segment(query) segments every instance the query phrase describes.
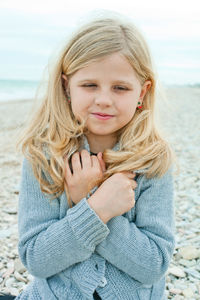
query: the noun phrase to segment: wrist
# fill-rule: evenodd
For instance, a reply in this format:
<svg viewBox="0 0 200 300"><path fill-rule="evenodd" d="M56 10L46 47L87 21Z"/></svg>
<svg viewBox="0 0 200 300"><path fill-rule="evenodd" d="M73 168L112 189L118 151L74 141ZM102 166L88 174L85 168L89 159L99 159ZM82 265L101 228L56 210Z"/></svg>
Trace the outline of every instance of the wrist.
<svg viewBox="0 0 200 300"><path fill-rule="evenodd" d="M112 218L106 214L106 210L105 207L102 206L101 202L97 199L96 195L93 194L87 201L90 206L95 212L97 214L104 224L105 224Z"/></svg>

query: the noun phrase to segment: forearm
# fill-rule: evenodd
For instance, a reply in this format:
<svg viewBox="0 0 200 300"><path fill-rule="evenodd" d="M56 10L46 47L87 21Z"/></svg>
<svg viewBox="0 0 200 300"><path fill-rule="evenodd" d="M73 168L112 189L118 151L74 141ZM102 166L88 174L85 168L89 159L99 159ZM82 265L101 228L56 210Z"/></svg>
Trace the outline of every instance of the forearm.
<svg viewBox="0 0 200 300"><path fill-rule="evenodd" d="M174 233L175 229L174 218L173 193L173 180L171 173L171 169L160 179L155 178L147 180L144 176L138 180L138 188L135 196L136 202L135 206L131 211L128 219L122 215L113 218L107 223L110 233L107 238L96 247L96 251L107 260L121 270L128 274L135 279L139 281L147 284L157 280L165 273L169 265L173 252L175 244L175 238Z"/></svg>
<svg viewBox="0 0 200 300"><path fill-rule="evenodd" d="M22 261L30 273L38 277L48 277L58 273L76 263L87 259L91 255L95 248L107 235L109 231L106 225L101 221L90 207L86 199L82 199L76 206L67 209L67 214L61 218L60 211L60 206L68 202L64 194L59 198L50 203L48 198L42 193L38 182L35 178L29 163L25 160L23 166L18 213L19 239L19 253Z"/></svg>
<svg viewBox="0 0 200 300"><path fill-rule="evenodd" d="M157 235L147 231L139 229L133 222L129 222L126 217L118 216L113 218L107 223L110 233L106 239L99 244L96 248L97 253L99 254L112 264L136 280L145 284L151 284L155 282L160 278L161 278L168 268L174 248L174 238L172 233L165 228L166 230L163 234L163 238Z"/></svg>
<svg viewBox="0 0 200 300"><path fill-rule="evenodd" d="M39 277L48 277L58 273L74 264L88 259L94 251L96 246L106 237L109 232L108 228L101 221L97 222L97 217L87 203L86 199L84 199L73 208L67 210L67 216L60 220L55 220L34 228L35 233L33 233L33 229L20 234L19 253L22 261L32 275Z"/></svg>

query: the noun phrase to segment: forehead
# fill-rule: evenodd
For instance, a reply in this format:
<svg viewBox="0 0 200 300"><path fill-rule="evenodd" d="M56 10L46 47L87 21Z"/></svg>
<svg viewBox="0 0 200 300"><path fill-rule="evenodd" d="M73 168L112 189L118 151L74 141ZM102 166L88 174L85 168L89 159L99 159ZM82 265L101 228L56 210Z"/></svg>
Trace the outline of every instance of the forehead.
<svg viewBox="0 0 200 300"><path fill-rule="evenodd" d="M89 65L80 69L73 75L71 79L82 80L83 80L87 77L88 78L94 78L98 79L98 77L103 77L104 79L109 78L109 79L113 78L113 80L119 79L124 80L138 80L136 74L135 70L133 68L126 58L126 57L119 53L115 53L101 58L88 64Z"/></svg>

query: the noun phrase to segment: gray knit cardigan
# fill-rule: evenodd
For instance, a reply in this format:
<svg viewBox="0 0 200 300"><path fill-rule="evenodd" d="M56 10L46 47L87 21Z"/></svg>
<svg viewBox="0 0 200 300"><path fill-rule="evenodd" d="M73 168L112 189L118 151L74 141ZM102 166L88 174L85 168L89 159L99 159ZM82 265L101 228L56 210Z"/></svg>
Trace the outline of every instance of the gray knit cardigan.
<svg viewBox="0 0 200 300"><path fill-rule="evenodd" d="M138 185L135 191L135 206L125 214L113 218L105 225L88 203L88 196L69 209L65 193L51 202L45 194L41 192L38 182L34 176L30 164L25 158L23 162L18 212L19 242L18 247L20 258L29 273L33 275L34 279L16 299L21 300L92 300L95 289L103 300L165 300L165 275L171 260L175 244L174 231L173 180L172 166L162 178L147 179L141 170L136 171L137 175L135 179ZM90 150L86 136L82 148ZM117 142L113 149L117 151L119 146ZM93 194L97 187L92 190Z"/></svg>

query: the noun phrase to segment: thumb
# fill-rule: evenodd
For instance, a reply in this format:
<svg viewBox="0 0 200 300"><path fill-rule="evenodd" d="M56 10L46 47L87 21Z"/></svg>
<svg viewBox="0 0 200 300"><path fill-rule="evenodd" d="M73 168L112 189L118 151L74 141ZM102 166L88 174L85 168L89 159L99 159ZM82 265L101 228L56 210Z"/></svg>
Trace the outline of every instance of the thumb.
<svg viewBox="0 0 200 300"><path fill-rule="evenodd" d="M122 173L128 177L128 178L133 179L136 175L136 173L129 171L123 171Z"/></svg>

